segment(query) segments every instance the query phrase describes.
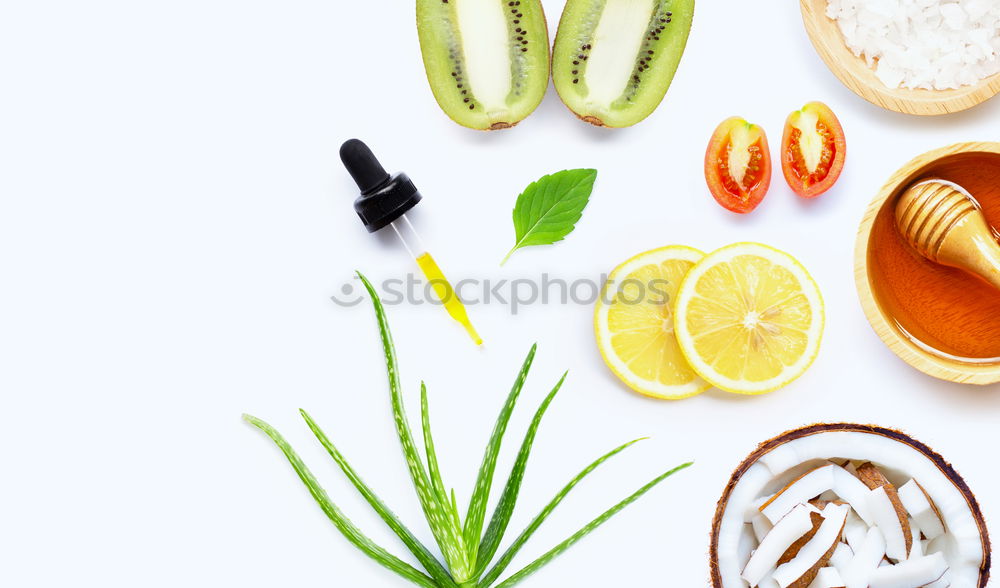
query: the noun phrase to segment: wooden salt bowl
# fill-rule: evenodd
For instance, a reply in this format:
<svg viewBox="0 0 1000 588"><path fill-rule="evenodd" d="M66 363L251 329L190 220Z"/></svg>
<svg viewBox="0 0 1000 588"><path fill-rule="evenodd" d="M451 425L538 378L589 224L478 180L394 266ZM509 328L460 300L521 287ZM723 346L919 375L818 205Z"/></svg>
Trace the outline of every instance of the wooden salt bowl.
<svg viewBox="0 0 1000 588"><path fill-rule="evenodd" d="M895 89L888 88L877 78L873 69L868 66L864 58L855 56L846 44L836 22L825 15L828 0L800 0L800 6L806 30L811 41L821 58L841 82L856 94L876 105L897 112L916 115L938 115L958 112L975 106L1000 93L1000 74L989 77L974 85L952 90Z"/></svg>
<svg viewBox="0 0 1000 588"><path fill-rule="evenodd" d="M868 207L860 224L855 247L855 282L865 315L879 337L896 355L915 368L931 376L953 382L984 385L1000 382L1000 362L970 362L948 357L926 349L906 334L885 308L879 299L877 285L872 283L873 278L870 245L874 240L872 234L876 219L883 214L894 215L896 202L905 190L920 180L937 177L963 184L977 198L1000 198L1000 142L962 143L929 152L914 159L894 174L882 188ZM955 178L956 170L964 170L962 180Z"/></svg>

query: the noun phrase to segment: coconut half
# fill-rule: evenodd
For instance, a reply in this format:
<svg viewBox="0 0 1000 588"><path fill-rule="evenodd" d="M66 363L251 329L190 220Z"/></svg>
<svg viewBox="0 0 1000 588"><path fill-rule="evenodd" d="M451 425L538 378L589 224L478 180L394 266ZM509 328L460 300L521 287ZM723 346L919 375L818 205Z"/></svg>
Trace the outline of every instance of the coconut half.
<svg viewBox="0 0 1000 588"><path fill-rule="evenodd" d="M761 444L735 470L717 506L711 534L710 559L712 588L827 585L838 580L849 588L887 587L986 588L991 562L988 529L975 496L952 466L927 446L898 431L874 426L841 423L814 425L790 431ZM827 531L813 524L806 528L803 516L823 512ZM779 546L800 545L800 550L775 559ZM760 580L757 585L746 581L745 574Z"/></svg>

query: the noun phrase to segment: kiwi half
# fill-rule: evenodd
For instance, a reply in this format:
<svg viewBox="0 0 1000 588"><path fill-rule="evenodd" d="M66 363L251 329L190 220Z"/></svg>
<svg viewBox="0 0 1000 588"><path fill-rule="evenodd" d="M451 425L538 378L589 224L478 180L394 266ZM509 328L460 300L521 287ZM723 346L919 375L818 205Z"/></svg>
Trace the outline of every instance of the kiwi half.
<svg viewBox="0 0 1000 588"><path fill-rule="evenodd" d="M541 101L547 88L550 62L548 31L540 0L416 0L417 27L424 64L431 89L442 110L457 123L473 129L492 130L512 127L533 112Z"/></svg>
<svg viewBox="0 0 1000 588"><path fill-rule="evenodd" d="M597 126L626 127L641 121L654 111L662 100L671 82L685 47L693 18L694 0L568 0L559 24L553 54L553 80L562 101L580 118Z"/></svg>

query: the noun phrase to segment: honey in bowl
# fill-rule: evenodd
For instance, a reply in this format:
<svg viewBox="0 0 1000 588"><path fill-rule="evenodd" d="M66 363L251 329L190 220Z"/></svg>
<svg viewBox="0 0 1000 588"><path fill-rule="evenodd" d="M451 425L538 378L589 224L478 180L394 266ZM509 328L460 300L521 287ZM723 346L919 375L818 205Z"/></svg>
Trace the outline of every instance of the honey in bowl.
<svg viewBox="0 0 1000 588"><path fill-rule="evenodd" d="M960 269L934 263L921 255L906 241L896 226L894 206L883 206L875 219L871 232L868 250L869 277L876 298L883 311L912 342L926 351L950 359L971 363L1000 363L1000 291L979 277ZM924 179L940 178L964 187L977 201L990 225L1000 228L1000 154L981 152L941 158L914 175L912 183L901 186L895 198L911 185Z"/></svg>

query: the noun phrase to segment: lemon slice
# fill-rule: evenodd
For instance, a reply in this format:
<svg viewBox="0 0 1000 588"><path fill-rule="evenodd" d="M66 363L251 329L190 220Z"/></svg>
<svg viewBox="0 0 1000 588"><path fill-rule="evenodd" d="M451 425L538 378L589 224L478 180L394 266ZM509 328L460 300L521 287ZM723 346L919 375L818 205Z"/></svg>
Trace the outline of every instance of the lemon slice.
<svg viewBox="0 0 1000 588"><path fill-rule="evenodd" d="M818 354L824 323L823 301L817 285L803 266L788 254L758 243L737 243L718 250L703 258L687 275L676 298L676 335L684 356L695 371L714 386L733 393L760 394L783 387L804 373Z"/></svg>
<svg viewBox="0 0 1000 588"><path fill-rule="evenodd" d="M696 395L711 387L697 375L685 360L674 335L673 300L685 275L705 254L693 248L681 246L669 246L637 255L617 267L609 277L595 308L595 329L598 346L607 365L622 381L637 392L657 398L678 399Z"/></svg>

